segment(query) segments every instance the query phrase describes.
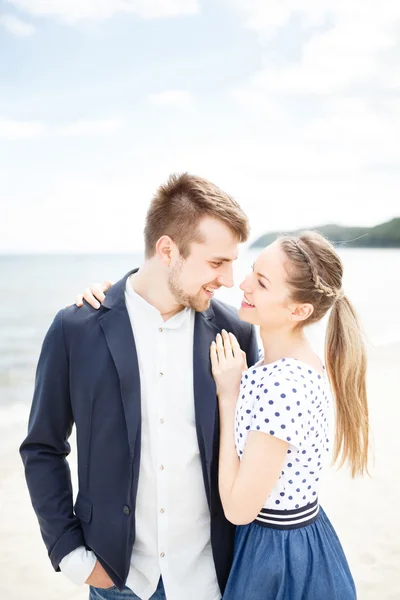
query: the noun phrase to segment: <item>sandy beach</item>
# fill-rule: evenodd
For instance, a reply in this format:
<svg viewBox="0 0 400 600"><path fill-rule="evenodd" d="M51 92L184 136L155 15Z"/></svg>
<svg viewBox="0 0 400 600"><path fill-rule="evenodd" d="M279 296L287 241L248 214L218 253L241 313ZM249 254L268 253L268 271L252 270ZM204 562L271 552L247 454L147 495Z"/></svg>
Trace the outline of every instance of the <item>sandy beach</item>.
<svg viewBox="0 0 400 600"><path fill-rule="evenodd" d="M400 600L400 521L395 511L400 499L400 464L397 440L400 411L398 380L400 357L400 344L369 348L369 370L368 381L373 447L373 459L371 463L371 477L352 481L346 470L328 469L323 482L320 497L321 503L334 525L345 549L356 582L359 600ZM0 449L1 453L0 472L0 598L6 600L82 600L89 595L86 587L79 588L69 583L63 574L54 572L48 559L26 488L18 447L25 434L27 415L26 406L18 404L0 414ZM74 473L75 456L73 451L70 462Z"/></svg>

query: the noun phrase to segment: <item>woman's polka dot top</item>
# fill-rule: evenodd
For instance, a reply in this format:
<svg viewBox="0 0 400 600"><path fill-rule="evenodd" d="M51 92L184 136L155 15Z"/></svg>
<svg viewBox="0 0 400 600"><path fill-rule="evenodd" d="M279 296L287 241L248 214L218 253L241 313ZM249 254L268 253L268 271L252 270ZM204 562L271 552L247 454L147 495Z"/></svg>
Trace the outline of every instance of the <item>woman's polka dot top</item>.
<svg viewBox="0 0 400 600"><path fill-rule="evenodd" d="M288 442L289 446L281 474L264 506L269 509L288 510L303 507L317 498L320 474L329 451L328 422L330 400L327 377L303 362L290 358L283 358L275 362L266 365L258 363L243 374L236 410L235 425L235 437L238 456L242 456L249 431L260 431Z"/></svg>

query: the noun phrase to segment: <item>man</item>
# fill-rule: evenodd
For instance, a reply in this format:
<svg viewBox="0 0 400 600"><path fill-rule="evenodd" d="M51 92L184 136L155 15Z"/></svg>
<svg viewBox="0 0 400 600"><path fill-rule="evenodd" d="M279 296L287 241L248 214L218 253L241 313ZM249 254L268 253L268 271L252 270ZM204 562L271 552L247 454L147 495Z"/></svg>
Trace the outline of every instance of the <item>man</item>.
<svg viewBox="0 0 400 600"><path fill-rule="evenodd" d="M240 321L234 309L212 298L217 288L233 286L232 263L237 258L238 244L248 239L248 220L239 205L215 185L197 176L175 174L158 190L148 210L145 228L145 261L141 267L129 273L109 290L99 311L86 304L82 308L72 307L59 311L46 336L40 356L28 433L21 449L30 495L54 569L63 571L75 584L89 583L91 600L126 598L182 600L218 600L222 595L232 561L234 527L225 519L218 493L218 409L209 358L209 346L221 329L233 331L252 365L258 357L256 334L251 326ZM71 479L66 458L70 450L67 439L75 422L77 435L79 492L73 507Z"/></svg>

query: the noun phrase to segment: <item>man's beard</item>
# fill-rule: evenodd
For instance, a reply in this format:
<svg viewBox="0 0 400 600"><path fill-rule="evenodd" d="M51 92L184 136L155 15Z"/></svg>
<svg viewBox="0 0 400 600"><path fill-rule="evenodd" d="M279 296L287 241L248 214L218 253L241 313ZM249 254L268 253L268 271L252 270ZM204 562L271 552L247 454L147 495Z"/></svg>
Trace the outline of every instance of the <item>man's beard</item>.
<svg viewBox="0 0 400 600"><path fill-rule="evenodd" d="M210 305L210 299L207 299L201 291L194 295L187 294L179 285L179 277L183 266L181 260L171 269L168 280L168 286L175 300L181 305L192 309L198 312L202 312L208 309Z"/></svg>

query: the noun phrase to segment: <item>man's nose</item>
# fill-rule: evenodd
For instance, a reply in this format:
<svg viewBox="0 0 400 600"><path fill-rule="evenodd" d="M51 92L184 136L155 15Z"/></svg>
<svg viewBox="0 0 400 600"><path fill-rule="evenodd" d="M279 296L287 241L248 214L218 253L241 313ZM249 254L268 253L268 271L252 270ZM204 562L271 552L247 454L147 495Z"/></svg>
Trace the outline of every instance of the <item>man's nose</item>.
<svg viewBox="0 0 400 600"><path fill-rule="evenodd" d="M230 271L228 271L222 274L218 277L218 281L220 285L228 288L232 288L234 286L233 271L231 267Z"/></svg>

